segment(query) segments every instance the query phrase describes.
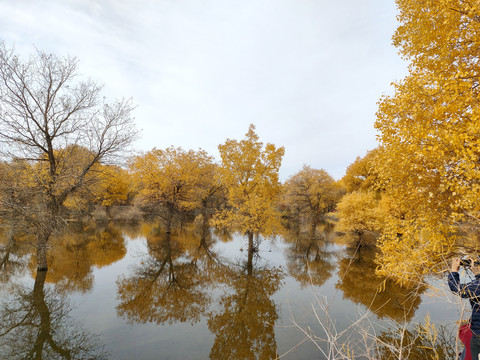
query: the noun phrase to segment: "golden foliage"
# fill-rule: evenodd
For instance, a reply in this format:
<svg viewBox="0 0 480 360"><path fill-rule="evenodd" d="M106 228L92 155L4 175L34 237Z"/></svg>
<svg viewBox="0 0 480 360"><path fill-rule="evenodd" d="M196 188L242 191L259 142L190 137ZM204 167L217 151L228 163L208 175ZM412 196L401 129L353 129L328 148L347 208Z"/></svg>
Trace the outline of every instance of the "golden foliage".
<svg viewBox="0 0 480 360"><path fill-rule="evenodd" d="M117 204L123 204L127 201L129 193L132 191L133 186L130 174L125 170L117 166L107 165L102 165L100 175L101 179L96 192L97 201L104 206L109 206Z"/></svg>
<svg viewBox="0 0 480 360"><path fill-rule="evenodd" d="M345 195L337 206L339 221L336 225L336 230L342 232L352 232L358 235L362 234L366 231L378 231L381 225L379 219L378 200L376 195L371 192L354 191L354 192Z"/></svg>
<svg viewBox="0 0 480 360"><path fill-rule="evenodd" d="M378 175L375 164L375 161L379 151L379 149L370 150L364 157L359 157L351 164L347 167L345 176L341 180L342 185L344 186L347 192L373 190L376 186L376 182Z"/></svg>
<svg viewBox="0 0 480 360"><path fill-rule="evenodd" d="M391 218L381 244L382 252L381 260L383 273L398 273L399 277L407 275L403 270L410 269L423 260L430 264L450 249L457 222L480 218L478 199L480 195L480 138L479 73L478 48L480 31L479 8L478 3L459 0L425 1L397 0L400 24L394 37L394 42L403 56L411 61L410 73L403 81L395 84L395 95L381 98L375 126L379 131L382 150L378 163L378 170L387 193L398 201L397 205L403 212L402 218ZM421 273L429 270L428 265L417 269ZM405 254L399 259L395 256Z"/></svg>
<svg viewBox="0 0 480 360"><path fill-rule="evenodd" d="M244 140L239 141L227 139L225 143L218 146L222 162L219 170L222 183L226 189L229 208L216 215L215 223L218 227L223 227L246 234L254 234L261 233L268 235L275 233L280 226L279 215L274 206L280 191L280 185L278 179L278 173L284 153L284 149L268 143L264 146L255 132L255 126L251 124Z"/></svg>
<svg viewBox="0 0 480 360"><path fill-rule="evenodd" d="M298 213L298 216L302 216L308 219L314 229L326 213L334 210L338 201L343 194L342 190L338 183L323 169L314 169L309 166L304 165L302 169L286 181L283 188L284 196L284 206L291 208L290 212Z"/></svg>
<svg viewBox="0 0 480 360"><path fill-rule="evenodd" d="M202 207L206 198L214 193L216 188L216 165L213 160L204 150L193 151L193 150L186 151L181 148L170 147L164 150L155 149L133 158L130 165L135 181L140 184L140 195L147 204L159 205L164 207L171 213L193 210Z"/></svg>

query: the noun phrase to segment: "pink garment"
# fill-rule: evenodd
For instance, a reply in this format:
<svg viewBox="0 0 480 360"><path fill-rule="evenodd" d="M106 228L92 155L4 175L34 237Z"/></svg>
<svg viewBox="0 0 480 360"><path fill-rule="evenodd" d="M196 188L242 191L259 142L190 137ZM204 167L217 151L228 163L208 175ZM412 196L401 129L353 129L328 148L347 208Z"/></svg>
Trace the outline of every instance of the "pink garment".
<svg viewBox="0 0 480 360"><path fill-rule="evenodd" d="M472 360L471 356L470 345L471 338L473 334L472 333L470 327L470 323L466 323L466 324L461 325L459 329L459 339L461 340L465 347L465 360Z"/></svg>

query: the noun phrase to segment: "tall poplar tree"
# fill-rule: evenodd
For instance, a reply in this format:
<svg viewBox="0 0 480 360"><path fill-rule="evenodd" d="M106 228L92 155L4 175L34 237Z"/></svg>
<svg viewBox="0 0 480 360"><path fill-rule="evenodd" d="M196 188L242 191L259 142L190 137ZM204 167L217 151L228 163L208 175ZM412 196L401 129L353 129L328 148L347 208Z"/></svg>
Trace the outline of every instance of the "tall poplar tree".
<svg viewBox="0 0 480 360"><path fill-rule="evenodd" d="M248 237L249 245L249 256L251 256L254 246L253 241L255 235L262 234L268 235L273 234L280 225L279 216L274 206L280 191L279 177L278 173L284 153L284 148L268 143L264 146L255 132L255 127L252 123L242 141L227 139L225 143L218 146L221 158L220 176L227 193L228 208L216 215L216 224L241 233Z"/></svg>

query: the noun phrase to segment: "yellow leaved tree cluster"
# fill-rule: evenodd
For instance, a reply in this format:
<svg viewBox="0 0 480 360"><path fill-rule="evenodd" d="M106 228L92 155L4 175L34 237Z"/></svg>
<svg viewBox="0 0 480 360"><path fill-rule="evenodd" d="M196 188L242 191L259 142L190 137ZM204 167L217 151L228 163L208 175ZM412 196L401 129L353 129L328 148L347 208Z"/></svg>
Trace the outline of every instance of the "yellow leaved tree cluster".
<svg viewBox="0 0 480 360"><path fill-rule="evenodd" d="M219 229L240 233L248 237L250 256L255 249L254 238L282 233L284 223L298 223L315 233L316 226L325 221L325 215L333 211L343 192L342 186L325 171L305 166L282 185L279 179L279 171L284 153L283 147L260 141L254 125L250 126L243 140L227 140L219 146L220 164L204 150L187 150L172 146L162 149L158 148L127 158L128 149L137 135L132 116L134 106L131 101L122 99L108 104L101 95L102 87L90 80L78 77L78 62L75 58L55 56L38 50L26 60L0 42L0 154L4 160L0 165L0 219L12 244L26 236L35 237L37 270L46 271L50 263L56 266L55 257L63 250L49 251L55 247L56 239L69 221L112 220L114 214L132 209L132 213L147 217L161 217L164 232L170 233L174 225L186 226L186 222L195 220L204 230L213 224ZM107 216L96 216L104 211Z"/></svg>
<svg viewBox="0 0 480 360"><path fill-rule="evenodd" d="M326 214L335 210L337 204L344 192L342 186L336 181L323 169L314 169L305 164L302 169L287 180L283 187L283 202L282 206L288 215L289 219L298 224L304 223L308 223L312 234L314 233L318 224L323 221Z"/></svg>
<svg viewBox="0 0 480 360"><path fill-rule="evenodd" d="M385 95L380 99L375 126L379 133L379 147L349 167L343 181L349 194L339 203L340 228L356 231L370 230L382 233L379 242L380 254L377 259L380 274L393 276L402 281L409 281L430 271L432 267L451 252L457 235L470 227L478 227L480 218L479 198L480 194L480 122L479 83L480 5L476 2L459 0L419 1L409 0L397 0L399 26L392 40L405 60L410 61L409 73L403 80L395 83L393 95Z"/></svg>
<svg viewBox="0 0 480 360"><path fill-rule="evenodd" d="M192 150L187 151L180 148L170 147L164 150L155 149L133 158L130 165L134 180L139 187L139 197L145 206L150 206L151 211L158 214L164 219L167 233L171 231L172 224L176 216L199 210L207 221L210 214L209 209L215 201L220 189L217 177L217 166L212 158L203 150L196 151Z"/></svg>
<svg viewBox="0 0 480 360"><path fill-rule="evenodd" d="M242 233L248 236L249 242L249 250L253 249L253 237L260 234L269 235L275 234L280 228L280 215L275 207L277 203L281 188L278 178L278 173L284 153L284 148L269 143L264 146L255 132L255 126L251 125L242 141L228 139L225 143L218 146L221 158L221 165L219 171L220 181L224 185L227 196L227 207L216 215L214 223L218 226Z"/></svg>
<svg viewBox="0 0 480 360"><path fill-rule="evenodd" d="M395 92L393 96L385 96L380 100L376 124L379 134L381 153L378 169L382 183L388 194L394 198L403 213L400 218L389 218L380 244L382 272L396 274L403 279L424 273L440 258L450 253L454 239L453 234L457 233L462 223L473 222L478 226L479 210L478 199L480 195L480 125L479 82L480 70L478 49L480 29L480 5L476 2L457 0L429 1L399 1L398 5L400 25L393 39L401 54L411 62L408 76L401 82L394 84Z"/></svg>

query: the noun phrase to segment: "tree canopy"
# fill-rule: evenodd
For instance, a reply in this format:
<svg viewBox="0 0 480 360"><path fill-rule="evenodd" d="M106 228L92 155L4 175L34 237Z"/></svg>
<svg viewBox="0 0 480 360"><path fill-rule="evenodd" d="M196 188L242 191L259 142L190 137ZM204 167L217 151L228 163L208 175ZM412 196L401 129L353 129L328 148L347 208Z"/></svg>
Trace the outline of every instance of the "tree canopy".
<svg viewBox="0 0 480 360"><path fill-rule="evenodd" d="M249 235L262 233L268 235L273 234L279 226L279 215L274 206L280 191L278 173L284 153L284 148L268 143L264 146L255 132L255 126L251 124L244 140L239 141L229 139L219 147L221 159L220 175L227 192L227 199L229 208L218 214L216 224Z"/></svg>
<svg viewBox="0 0 480 360"><path fill-rule="evenodd" d="M460 222L478 222L480 215L478 200L480 193L480 154L479 57L480 10L478 3L461 0L423 1L397 0L400 25L392 39L402 55L411 62L408 76L402 81L394 84L395 94L383 97L380 102L375 126L380 134L381 156L378 163L378 170L386 191L396 200L403 213L401 218L391 217L381 243L382 253L380 260L383 272L406 278L422 273L440 257L450 252L454 234Z"/></svg>

